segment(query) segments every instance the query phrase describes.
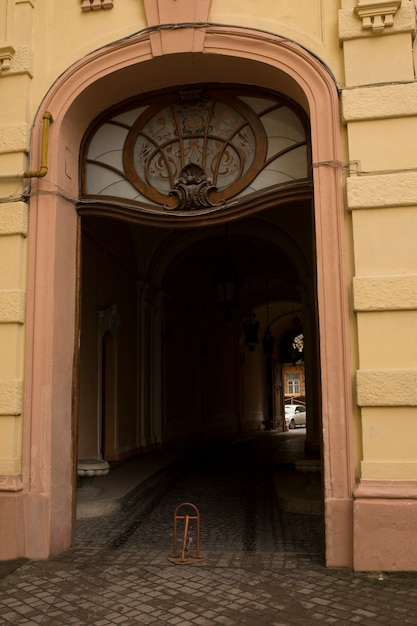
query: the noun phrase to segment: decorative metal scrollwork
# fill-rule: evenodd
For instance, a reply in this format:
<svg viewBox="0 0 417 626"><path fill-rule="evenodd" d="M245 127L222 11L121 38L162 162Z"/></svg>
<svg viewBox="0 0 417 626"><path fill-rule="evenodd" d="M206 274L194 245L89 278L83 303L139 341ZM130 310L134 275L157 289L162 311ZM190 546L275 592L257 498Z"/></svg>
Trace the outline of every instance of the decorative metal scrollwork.
<svg viewBox="0 0 417 626"><path fill-rule="evenodd" d="M169 195L178 197L178 205L172 209L169 207L165 207L166 210L195 210L217 206L217 204L210 201L208 194L212 191L217 191L217 189L212 183L211 179L208 179L206 173L202 167L194 163L190 163L181 170L179 177Z"/></svg>
<svg viewBox="0 0 417 626"><path fill-rule="evenodd" d="M269 190L305 182L311 179L310 150L307 133L308 125L302 112L292 103L278 95L242 86L227 87L212 85L204 85L149 94L113 110L99 120L86 139L83 160L81 199L113 202L146 212L175 212L190 216L199 212L220 210L233 199L255 196Z"/></svg>

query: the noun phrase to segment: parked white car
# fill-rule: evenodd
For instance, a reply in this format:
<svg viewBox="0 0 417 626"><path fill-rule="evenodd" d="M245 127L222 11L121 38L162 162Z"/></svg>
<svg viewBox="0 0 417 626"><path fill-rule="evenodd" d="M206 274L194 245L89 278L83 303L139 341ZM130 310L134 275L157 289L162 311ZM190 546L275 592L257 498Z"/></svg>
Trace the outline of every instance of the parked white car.
<svg viewBox="0 0 417 626"><path fill-rule="evenodd" d="M306 427L306 408L302 405L290 404L292 405L285 405L285 418L286 424L289 429L294 429L297 427Z"/></svg>

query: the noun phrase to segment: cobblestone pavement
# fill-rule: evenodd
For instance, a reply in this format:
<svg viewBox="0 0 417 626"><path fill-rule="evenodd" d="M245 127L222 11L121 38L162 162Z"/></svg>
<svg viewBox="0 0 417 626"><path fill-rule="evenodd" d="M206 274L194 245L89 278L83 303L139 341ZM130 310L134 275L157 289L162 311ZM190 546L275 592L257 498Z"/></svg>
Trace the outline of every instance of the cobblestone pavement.
<svg viewBox="0 0 417 626"><path fill-rule="evenodd" d="M272 451L280 446L282 459L297 439L289 434L257 437L194 455L162 471L128 502L123 510L105 518L79 520L77 524L77 546L64 554L46 561L17 561L0 567L0 624L63 626L132 626L139 624L185 626L282 626L324 624L400 625L417 623L417 574L355 574L342 570L328 570L323 565L323 527L321 516L285 513L279 508L272 480ZM201 514L201 559L192 565L175 564L167 560L173 549L173 519L175 507L185 501L195 503ZM190 520L190 538L195 538L195 520ZM196 551L192 542L187 555Z"/></svg>

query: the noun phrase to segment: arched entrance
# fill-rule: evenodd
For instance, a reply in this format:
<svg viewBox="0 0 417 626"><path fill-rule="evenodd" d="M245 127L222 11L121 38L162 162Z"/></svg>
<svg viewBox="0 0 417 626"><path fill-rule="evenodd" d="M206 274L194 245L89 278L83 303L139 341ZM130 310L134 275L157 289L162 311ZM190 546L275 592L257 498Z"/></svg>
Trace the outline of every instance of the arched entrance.
<svg viewBox="0 0 417 626"><path fill-rule="evenodd" d="M93 418L89 399L96 383L94 379L96 351L88 349L97 312L117 301L119 309L136 310L135 304L123 304L136 291L133 283L125 299L119 285L130 282L129 273L139 282L137 320L121 322L120 339L128 333L138 352L121 356L121 382L141 364L136 378L130 377L138 398L146 399L145 403L126 405L129 389L116 394L125 405L119 418L130 414L134 423L125 425L124 445L106 456L106 460L121 460L126 455L207 435L259 429L275 422L274 409L283 429L283 403L273 408L272 385L273 350L264 359L257 356L265 345L265 334L269 333L268 298L275 297L274 316L302 307L311 336L317 326L315 300L310 133L305 112L286 96L244 85L227 86L203 83L140 95L103 113L85 135L81 157L81 189L77 212L83 219L81 350L79 410L79 455L101 446L85 441L95 430L87 425ZM319 425L318 370L312 366L310 350L308 368L311 415ZM308 451L319 450L318 427L308 429ZM126 253L132 240L134 249L145 251L137 261ZM261 345L255 356L244 353L253 351L257 343ZM256 321L254 307L258 307L262 318ZM155 413L157 397L164 400ZM120 220L131 226L121 230ZM221 303L224 319L218 314Z"/></svg>
<svg viewBox="0 0 417 626"><path fill-rule="evenodd" d="M273 365L281 359L279 338L291 320L291 311L302 309L306 328L314 330L317 311L301 293L310 291L307 257L312 261L310 225L294 240L289 232L295 219L299 222L311 214L311 202L297 202L231 223L202 226L198 229L164 228L162 219L159 229L136 224L121 228L123 221L99 216L83 216L82 221L83 246L78 421L78 458L97 458L96 451L102 449L101 437L108 441L114 431L117 435L111 448L106 444L106 461L119 461L140 452L186 443L216 435L233 435L271 427L267 421L280 422L280 431L284 429L283 396L278 403L272 397ZM231 310L226 314L218 299L217 280L221 280L226 255L237 281L237 293ZM111 378L105 377L107 358L103 343L113 318L117 320L117 350ZM311 414L320 425L319 412L312 409L318 401L310 391L318 387L318 378L308 354L308 367ZM249 313L255 317L258 331L251 344L243 331ZM277 347L267 354L264 348L264 338L270 328L274 329ZM125 253L131 239L136 250L146 250L146 263ZM314 449L315 428L308 429L310 452ZM110 407L103 394L109 384L112 390ZM97 413L104 422L102 429L96 428ZM316 435L316 452L320 446Z"/></svg>
<svg viewBox="0 0 417 626"><path fill-rule="evenodd" d="M71 384L73 363L78 361L76 336L77 304L76 282L78 221L75 207L78 197L77 163L83 133L101 111L138 94L138 75L142 92L178 84L178 75L184 85L200 82L252 83L273 92L279 84L280 91L302 106L310 119L314 192L314 225L317 266L317 299L319 332L323 436L322 440L326 518L326 560L328 565L350 566L352 557L352 532L351 523L353 474L349 420L350 397L347 324L346 291L343 263L341 187L336 170L331 167L339 158L337 90L329 74L319 62L294 43L245 29L230 29L226 27L208 27L197 38L171 39L170 54L163 55L154 38L146 33L98 51L74 66L58 81L45 99L43 108L51 111L54 120L50 140L50 170L47 178L35 182L31 209L31 239L30 250L33 272L30 278L28 334L34 341L28 341L25 444L29 461L25 471L33 477L26 503L28 526L47 529L44 536L31 538L27 556L43 557L63 549L71 543L72 527L68 513L73 502L74 468L72 426L73 398ZM228 221L245 216L232 207L228 214ZM157 39L169 38L172 34L160 32ZM34 136L34 151L40 138L37 131ZM32 366L40 361L46 365L41 369Z"/></svg>

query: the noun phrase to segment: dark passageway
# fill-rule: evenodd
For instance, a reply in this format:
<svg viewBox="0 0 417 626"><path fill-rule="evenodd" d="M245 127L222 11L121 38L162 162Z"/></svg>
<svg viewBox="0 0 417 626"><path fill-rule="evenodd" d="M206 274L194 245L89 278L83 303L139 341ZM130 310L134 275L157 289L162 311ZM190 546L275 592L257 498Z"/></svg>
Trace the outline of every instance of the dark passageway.
<svg viewBox="0 0 417 626"><path fill-rule="evenodd" d="M164 551L168 557L173 545L173 519L175 508L183 502L191 502L198 508L201 518L201 552L206 558L213 554L228 553L239 559L255 555L282 560L305 559L319 563L323 563L323 529L321 516L287 512L279 503L275 482L280 479L279 466L288 470L282 473L283 481L292 482L290 467L295 471L293 462L298 455L302 456L304 436L301 432L284 434L260 432L258 435L239 441L198 450L173 464L149 480L147 485L130 500L121 511L103 521L102 536L89 536L90 520L78 520L77 547L99 540L107 550L124 550L130 552ZM195 541L195 530L190 527L190 538Z"/></svg>

